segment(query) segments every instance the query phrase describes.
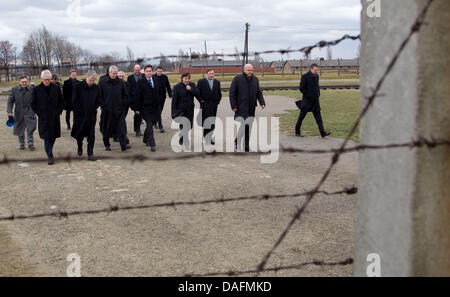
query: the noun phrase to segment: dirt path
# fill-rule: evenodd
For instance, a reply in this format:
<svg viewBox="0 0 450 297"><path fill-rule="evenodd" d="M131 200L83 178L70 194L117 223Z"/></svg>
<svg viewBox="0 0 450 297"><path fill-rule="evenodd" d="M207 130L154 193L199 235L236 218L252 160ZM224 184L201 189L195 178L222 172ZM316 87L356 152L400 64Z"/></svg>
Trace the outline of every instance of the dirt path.
<svg viewBox="0 0 450 297"><path fill-rule="evenodd" d="M81 272L83 276L169 276L237 269L253 269L272 246L304 198L252 201L198 206L127 211L110 214L82 215L66 219L46 218L0 223L0 235L6 244L0 246L0 256L4 258L0 263L0 274L34 274L44 276L66 276L67 254L76 253L81 256ZM3 190L0 199L0 216L13 214L29 214L50 211L54 209L65 210L94 209L106 207L111 204L135 205L177 201L197 201L206 199L249 195L295 193L310 189L316 184L330 163L330 155L282 154L276 164L261 164L258 156L238 157L231 154L225 156L181 161L132 163L119 160L111 161L60 163L50 167L45 163L1 166L0 185ZM333 261L346 259L353 256L353 241L355 196L330 196L318 195L270 260L269 265L285 265L318 259ZM19 158L44 157L43 143L35 133L37 150L33 152L18 150L17 139L4 124L6 120L6 97L0 97L1 133L0 153ZM322 189L332 191L355 185L357 178L357 154L345 154ZM170 147L170 140L175 131L170 129L168 100L164 113L164 120L167 130L165 134L155 133L158 151L152 154L139 138L129 135L133 147L130 153L143 153L153 156L175 156ZM324 268L308 266L299 270L281 271L276 276L351 276L352 266ZM338 146L342 139L323 139L315 137L300 139L281 135L281 145L303 148L329 148ZM267 116L295 108L292 99L266 94L268 107L264 112L258 111L258 115ZM76 141L70 137L70 131L62 130L62 138L57 139L54 154L76 152ZM104 152L101 136L97 131L97 141L94 153L98 156L109 154L123 156L117 143L113 143L113 152ZM221 117L232 116L227 98L218 109ZM132 129L132 117L130 113L127 120L130 133ZM7 261L16 263L11 267L2 266ZM271 272L262 276L273 276Z"/></svg>

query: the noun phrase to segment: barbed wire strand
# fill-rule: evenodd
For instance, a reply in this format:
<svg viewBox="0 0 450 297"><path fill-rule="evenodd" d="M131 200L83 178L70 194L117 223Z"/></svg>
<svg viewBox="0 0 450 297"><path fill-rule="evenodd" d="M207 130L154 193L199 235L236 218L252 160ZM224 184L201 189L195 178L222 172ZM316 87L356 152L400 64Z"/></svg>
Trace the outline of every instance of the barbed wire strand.
<svg viewBox="0 0 450 297"><path fill-rule="evenodd" d="M380 150L385 149L408 148L410 149L426 147L430 149L446 145L446 146L450 145L450 140L432 139L419 138L410 142L404 143L380 145L358 145L347 148L323 149L304 149L280 146L279 153L294 153L317 154L325 154L338 153L342 154L368 150ZM121 156L97 156L97 159L102 161L107 160L127 160L132 163L148 161L159 162L181 160L185 160L201 158L225 156L235 156L239 157L268 155L272 153L272 151L264 152L253 152L249 153L241 152L234 152L230 153L226 152L214 152L189 153L184 153L177 156L163 157L155 157L142 154L137 154ZM0 160L0 166L5 165L9 166L13 163L43 163L48 161L48 158L28 158L23 159L9 158L4 154L3 159ZM67 153L66 155L63 154L53 159L58 162L61 161L69 163L85 161L86 159L71 153Z"/></svg>
<svg viewBox="0 0 450 297"><path fill-rule="evenodd" d="M198 201L184 201L164 203L158 203L145 205L131 206L125 206L121 207L117 205L106 208L89 210L65 211L57 210L59 211L41 213L30 215L15 215L13 214L9 216L0 217L0 221L8 221L40 218L47 217L67 218L71 216L90 214L110 213L114 212L136 210L160 208L165 207L190 206L212 204L222 204L240 201L263 201L279 199L296 198L309 195L308 191L299 193L271 195L268 194L227 198L213 199ZM345 194L348 195L355 195L357 192L357 188L353 186L339 191L332 192L320 191L320 194L327 196L333 196Z"/></svg>
<svg viewBox="0 0 450 297"><path fill-rule="evenodd" d="M354 261L353 258L348 258L344 260L336 262L328 262L320 260L315 260L292 265L269 267L271 268L265 268L258 272L274 272L276 273L280 271L287 270L296 270L304 267L305 266L312 266L310 265L319 266L343 266L352 265ZM255 273L259 270L246 270L248 271L242 270L243 271L237 270L228 270L230 271L217 272L213 272L202 274L186 274L181 277L200 277L221 276L237 276Z"/></svg>
<svg viewBox="0 0 450 297"><path fill-rule="evenodd" d="M386 78L390 73L395 64L414 34L418 32L424 23L428 11L434 0L429 0L416 19L407 37L403 41L383 74L373 90L371 95L366 98L367 102L338 151L334 153L331 163L328 169L327 169L318 183L311 193L307 196L305 201L293 216L292 218L271 249L266 254L258 265L257 268L256 277L264 269L268 261L274 252L284 240L295 223L300 217L321 187L327 179L332 170L339 160L340 156L344 150L351 137L355 132L359 124L377 97L382 86Z"/></svg>

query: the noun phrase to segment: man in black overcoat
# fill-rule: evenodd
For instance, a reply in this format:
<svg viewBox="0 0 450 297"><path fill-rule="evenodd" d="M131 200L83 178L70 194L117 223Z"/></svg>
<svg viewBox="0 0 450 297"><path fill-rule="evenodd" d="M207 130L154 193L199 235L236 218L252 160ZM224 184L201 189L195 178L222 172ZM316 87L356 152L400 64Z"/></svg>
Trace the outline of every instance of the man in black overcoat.
<svg viewBox="0 0 450 297"><path fill-rule="evenodd" d="M310 71L303 75L300 82L299 90L303 94L303 98L301 102L301 111L299 115L297 123L295 127L295 133L297 137L304 137L301 133L301 127L303 120L306 116L308 112L312 112L322 137L326 137L332 133L325 131L321 115L321 111L319 99L320 95L319 78L318 74L319 66L316 64L312 64L310 67Z"/></svg>
<svg viewBox="0 0 450 297"><path fill-rule="evenodd" d="M158 127L161 133L163 133L164 129L162 123L162 119L161 114L165 104L166 96L167 92L171 100L173 96L171 86L168 78L164 73L163 75L163 70L161 66L157 66L156 72L153 76L153 80L156 81L159 86L159 97L160 113L159 117L155 122L155 124L158 123Z"/></svg>
<svg viewBox="0 0 450 297"><path fill-rule="evenodd" d="M125 136L126 134L126 125L125 120L128 108L128 92L124 82L118 78L118 67L113 65L109 69L108 76L99 82L101 115L100 118L100 130L103 135L103 142L107 151L111 151L110 137L117 138L120 144L122 152L132 147L127 145Z"/></svg>
<svg viewBox="0 0 450 297"><path fill-rule="evenodd" d="M181 146L185 141L185 146L189 145L188 144L188 139L187 135L192 127L194 114L194 96L198 99L200 98L200 94L195 84L190 81L191 77L189 73L183 73L181 77L182 81L174 86L173 91L172 107L171 111L172 119L176 119L178 117L185 117L188 121L189 127L184 132L183 128L183 124L180 124L180 130L182 131L179 142Z"/></svg>
<svg viewBox="0 0 450 297"><path fill-rule="evenodd" d="M258 101L263 110L265 107L265 101L262 92L259 87L259 79L253 75L254 68L251 64L244 65L244 72L234 78L231 84L229 93L231 108L235 113L235 120L241 122L237 137L235 141L235 145L240 152L242 150L241 145L242 139L245 132L245 146L244 148L247 153L250 150L249 145L251 126L254 118L257 104Z"/></svg>
<svg viewBox="0 0 450 297"><path fill-rule="evenodd" d="M140 127L142 122L142 118L141 114L136 114L135 103L135 93L137 85L137 83L140 79L144 77L144 74L141 73L141 66L137 64L137 65L134 66L134 73L128 76L127 81L129 89L130 100L130 107L134 112L134 130L136 134L136 137L143 136L142 132Z"/></svg>
<svg viewBox="0 0 450 297"><path fill-rule="evenodd" d="M44 140L44 145L46 153L48 157L48 165L54 165L53 150L55 140L61 136L60 123L60 116L63 110L63 98L60 87L57 86L51 83L52 74L48 69L41 72L42 83L34 88L33 89L33 98L31 103L31 107L38 117L38 129L40 138Z"/></svg>
<svg viewBox="0 0 450 297"><path fill-rule="evenodd" d="M69 130L71 129L70 120L70 114L72 110L73 112L72 99L73 91L74 87L78 82L79 84L79 80L77 80L77 72L75 69L71 69L70 72L70 76L68 80L64 81L63 86L64 108L66 111L66 119L67 129Z"/></svg>
<svg viewBox="0 0 450 297"><path fill-rule="evenodd" d="M93 151L95 140L95 129L97 117L97 110L100 104L100 94L98 85L95 82L97 76L94 70L89 70L86 75L86 79L76 85L74 90L73 97L74 119L74 124L70 135L77 140L78 149L77 152L80 157L83 153L82 145L83 147L83 139L87 136L87 148L88 160L92 161L96 161L96 159L93 155Z"/></svg>
<svg viewBox="0 0 450 297"><path fill-rule="evenodd" d="M155 80L152 76L152 66L149 65L144 67L144 78L140 79L137 84L135 96L135 106L136 114L140 114L146 123L146 128L143 140L146 145L151 147L151 151L156 151L156 146L154 137L153 126L152 121L156 120L160 115L160 108L159 101L160 103L159 92L159 82Z"/></svg>
<svg viewBox="0 0 450 297"><path fill-rule="evenodd" d="M200 106L202 114L202 126L204 126L206 119L211 117L215 118L217 115L217 109L222 97L220 81L214 78L215 73L213 69L208 69L206 77L199 80L197 84L198 89L200 94ZM211 135L215 128L215 124L211 124L211 129L203 128L203 134L206 140L207 135L212 145L215 142L211 140Z"/></svg>

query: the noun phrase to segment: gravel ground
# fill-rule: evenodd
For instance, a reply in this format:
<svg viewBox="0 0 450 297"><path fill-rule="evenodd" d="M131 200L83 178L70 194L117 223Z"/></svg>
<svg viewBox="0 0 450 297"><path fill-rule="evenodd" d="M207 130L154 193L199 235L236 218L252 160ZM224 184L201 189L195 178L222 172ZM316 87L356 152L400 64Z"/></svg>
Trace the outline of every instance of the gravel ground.
<svg viewBox="0 0 450 297"><path fill-rule="evenodd" d="M0 245L0 253L5 261L0 261L0 275L66 276L67 257L71 252L81 255L81 276L172 276L219 271L254 269L279 236L304 197L263 201L248 201L219 204L135 210L106 214L72 216L67 219L49 218L32 219L0 223L0 238L7 245ZM2 190L0 201L0 216L48 212L54 209L66 211L104 208L116 204L121 206L160 203L176 201L197 201L214 198L264 194L285 194L302 192L315 186L330 163L331 155L281 154L278 163L261 165L258 155L241 157L228 154L220 157L160 162L132 162L119 160L89 162L85 159L70 163L59 162L52 166L42 163L1 165L0 182ZM353 256L354 215L356 196L331 196L317 195L270 260L268 265L289 265L315 259L331 261L339 261ZM154 154L133 134L128 135L133 147L130 152L122 153L117 143L113 143L113 152L104 151L99 131L94 152L97 156L143 153L149 156L175 156L170 147L170 140L175 131L170 128L168 99L163 116L167 133L155 132L158 151ZM17 139L6 125L6 96L0 98L1 134L0 152L10 157L24 158L45 157L42 140L35 134L37 151L19 151ZM323 187L326 191L334 191L357 184L358 154L343 155ZM352 276L352 267L323 267L307 266L301 269L260 274L262 276ZM343 139L311 137L301 139L280 135L281 145L302 148L330 148L339 146ZM268 92L265 97L268 105L265 111L258 110L258 116L268 116L295 108L292 98L272 96ZM56 141L54 154L76 153L76 141L70 137L70 131L63 129L61 138ZM226 94L219 110L219 116L232 116ZM127 117L128 131L132 131L132 114ZM1 267L2 263L14 263L11 268Z"/></svg>

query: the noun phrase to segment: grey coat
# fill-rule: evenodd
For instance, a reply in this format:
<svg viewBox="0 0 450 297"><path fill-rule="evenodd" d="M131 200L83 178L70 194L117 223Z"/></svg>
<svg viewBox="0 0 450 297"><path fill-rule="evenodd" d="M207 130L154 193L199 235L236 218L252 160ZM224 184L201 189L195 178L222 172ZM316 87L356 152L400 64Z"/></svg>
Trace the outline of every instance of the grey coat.
<svg viewBox="0 0 450 297"><path fill-rule="evenodd" d="M20 86L14 86L11 90L8 100L7 107L7 113L13 113L13 107L14 109L14 114L15 122L13 132L13 134L19 136L23 136L26 128L30 133L36 130L36 116L30 105L32 100L32 94L33 88L29 86L23 88Z"/></svg>

